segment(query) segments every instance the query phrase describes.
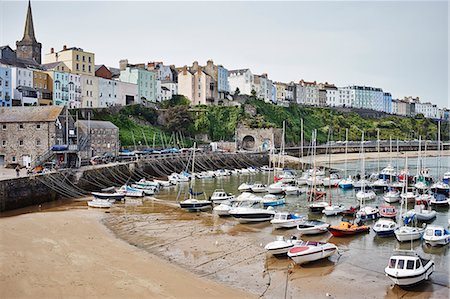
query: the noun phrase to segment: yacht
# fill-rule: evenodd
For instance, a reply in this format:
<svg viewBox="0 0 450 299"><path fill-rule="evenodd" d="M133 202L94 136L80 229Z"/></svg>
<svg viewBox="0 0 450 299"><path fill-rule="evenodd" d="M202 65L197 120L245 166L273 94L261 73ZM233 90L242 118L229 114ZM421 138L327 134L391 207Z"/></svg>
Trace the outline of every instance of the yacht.
<svg viewBox="0 0 450 299"><path fill-rule="evenodd" d="M229 215L237 219L241 223L263 222L272 220L274 218L275 212L272 207L264 208L263 203L259 200L248 200L242 202L237 208L233 208L229 211Z"/></svg>

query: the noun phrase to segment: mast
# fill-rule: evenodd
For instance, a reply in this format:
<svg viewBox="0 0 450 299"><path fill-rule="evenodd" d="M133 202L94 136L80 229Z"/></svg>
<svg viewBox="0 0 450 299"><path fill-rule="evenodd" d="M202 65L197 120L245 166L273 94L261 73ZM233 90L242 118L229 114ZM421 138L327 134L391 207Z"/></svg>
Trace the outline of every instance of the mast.
<svg viewBox="0 0 450 299"><path fill-rule="evenodd" d="M347 171L348 173L347 167L347 163L348 147L348 128L346 128L346 134L345 151L345 179L347 179Z"/></svg>
<svg viewBox="0 0 450 299"><path fill-rule="evenodd" d="M301 130L300 151L301 165L301 169L303 172L303 142L304 138L303 125L303 118L301 118Z"/></svg>
<svg viewBox="0 0 450 299"><path fill-rule="evenodd" d="M380 131L381 130L377 129L377 149L378 153L377 162L377 170L379 176L380 173Z"/></svg>
<svg viewBox="0 0 450 299"><path fill-rule="evenodd" d="M437 163L438 167L438 180L441 176L441 147L440 126L440 121L438 121L438 156L437 154L438 159Z"/></svg>

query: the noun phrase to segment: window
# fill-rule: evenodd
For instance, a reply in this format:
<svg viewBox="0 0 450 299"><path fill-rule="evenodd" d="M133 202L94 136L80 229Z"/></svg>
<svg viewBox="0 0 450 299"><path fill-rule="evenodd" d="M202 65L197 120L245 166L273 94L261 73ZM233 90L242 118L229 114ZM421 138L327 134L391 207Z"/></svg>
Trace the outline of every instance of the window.
<svg viewBox="0 0 450 299"><path fill-rule="evenodd" d="M76 55L76 60L79 61L79 54Z"/></svg>
<svg viewBox="0 0 450 299"><path fill-rule="evenodd" d="M19 125L19 129L22 130L24 129L24 127L22 123L20 124Z"/></svg>
<svg viewBox="0 0 450 299"><path fill-rule="evenodd" d="M6 140L3 140L2 142L2 146L5 147L7 143Z"/></svg>
<svg viewBox="0 0 450 299"><path fill-rule="evenodd" d="M416 261L416 269L420 268L420 262L418 258Z"/></svg>
<svg viewBox="0 0 450 299"><path fill-rule="evenodd" d="M407 263L406 269L413 270L414 268L414 261L412 260L408 260Z"/></svg>
<svg viewBox="0 0 450 299"><path fill-rule="evenodd" d="M91 72L91 65L88 65L88 71Z"/></svg>
<svg viewBox="0 0 450 299"><path fill-rule="evenodd" d="M85 70L85 65L83 63L82 68L83 73Z"/></svg>
<svg viewBox="0 0 450 299"><path fill-rule="evenodd" d="M35 72L34 74L34 78L36 79L37 78L37 74Z"/></svg>
<svg viewBox="0 0 450 299"><path fill-rule="evenodd" d="M39 146L41 145L41 143L40 139L36 139L36 145Z"/></svg>
<svg viewBox="0 0 450 299"><path fill-rule="evenodd" d="M91 57L89 55L88 60L88 62L91 63Z"/></svg>
<svg viewBox="0 0 450 299"><path fill-rule="evenodd" d="M16 162L16 157L14 155L12 158L12 162Z"/></svg>
<svg viewBox="0 0 450 299"><path fill-rule="evenodd" d="M24 144L23 140L21 140L23 139L19 140L19 146L23 146Z"/></svg>
<svg viewBox="0 0 450 299"><path fill-rule="evenodd" d="M41 124L37 124L36 127L38 129L42 128L41 127Z"/></svg>
<svg viewBox="0 0 450 299"><path fill-rule="evenodd" d="M404 267L404 262L406 262L402 259L400 259L399 261L398 259L397 269L403 269Z"/></svg>

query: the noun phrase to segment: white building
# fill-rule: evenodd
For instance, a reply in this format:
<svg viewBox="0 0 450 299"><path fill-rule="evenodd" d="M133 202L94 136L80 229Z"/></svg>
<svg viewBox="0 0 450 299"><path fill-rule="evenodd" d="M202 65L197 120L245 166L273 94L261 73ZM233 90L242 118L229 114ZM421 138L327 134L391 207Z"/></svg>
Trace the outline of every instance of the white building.
<svg viewBox="0 0 450 299"><path fill-rule="evenodd" d="M99 107L98 99L99 91L99 78L101 77L97 77L89 75L80 75L81 85L81 107L85 108L89 107L90 108L94 108Z"/></svg>
<svg viewBox="0 0 450 299"><path fill-rule="evenodd" d="M271 102L272 100L272 81L268 79L268 75L264 73L265 74L259 75L254 75L254 89L256 93L257 98L264 100L266 102Z"/></svg>
<svg viewBox="0 0 450 299"><path fill-rule="evenodd" d="M68 107L71 108L81 108L82 99L81 96L81 79L80 75L72 74L71 73L68 77L69 82L68 83Z"/></svg>
<svg viewBox="0 0 450 299"><path fill-rule="evenodd" d="M423 103L417 102L415 104L415 113L418 114L422 114L427 118L440 118L439 108L435 105L430 102Z"/></svg>
<svg viewBox="0 0 450 299"><path fill-rule="evenodd" d="M343 90L351 92L345 95L350 95L351 101L350 106L354 108L370 109L379 111L383 111L384 94L382 89L373 87L363 86L359 86L353 85L355 86L348 86L343 88Z"/></svg>
<svg viewBox="0 0 450 299"><path fill-rule="evenodd" d="M231 94L235 94L237 88L238 90L239 88L240 94L248 95L251 95L252 89L253 91L255 87L254 84L254 77L250 69L239 69L237 70L230 70L229 73L228 79L229 85L229 89Z"/></svg>
<svg viewBox="0 0 450 299"><path fill-rule="evenodd" d="M117 86L118 83L122 83L120 81L112 80L99 77L98 80L98 107L109 107L118 105L118 101Z"/></svg>
<svg viewBox="0 0 450 299"><path fill-rule="evenodd" d="M318 86L316 81L312 82L308 82L303 80L301 80L297 86L296 84L296 99L298 104L314 106L320 106L319 95L319 86Z"/></svg>
<svg viewBox="0 0 450 299"><path fill-rule="evenodd" d="M11 77L12 97L13 101L19 101L22 106L38 105L38 99L36 90L33 87L33 71L29 69L17 67L11 67Z"/></svg>
<svg viewBox="0 0 450 299"><path fill-rule="evenodd" d="M117 99L116 101L116 105L122 106L135 104L139 103L138 94L138 85L136 84L126 82L116 81L114 81L118 84L115 86L116 90Z"/></svg>

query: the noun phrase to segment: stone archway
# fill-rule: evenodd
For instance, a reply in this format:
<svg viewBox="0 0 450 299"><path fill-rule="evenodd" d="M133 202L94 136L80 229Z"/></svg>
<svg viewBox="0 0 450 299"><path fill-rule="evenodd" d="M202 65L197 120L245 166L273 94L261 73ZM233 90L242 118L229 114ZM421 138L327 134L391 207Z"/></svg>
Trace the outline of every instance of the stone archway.
<svg viewBox="0 0 450 299"><path fill-rule="evenodd" d="M242 141L242 148L245 150L253 150L255 146L255 139L254 137L250 135L245 135Z"/></svg>

